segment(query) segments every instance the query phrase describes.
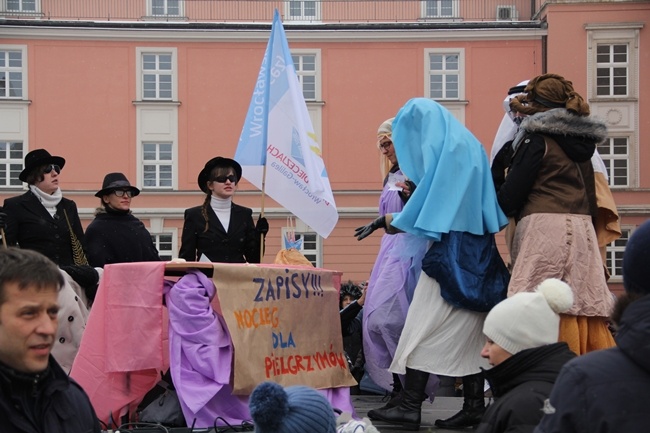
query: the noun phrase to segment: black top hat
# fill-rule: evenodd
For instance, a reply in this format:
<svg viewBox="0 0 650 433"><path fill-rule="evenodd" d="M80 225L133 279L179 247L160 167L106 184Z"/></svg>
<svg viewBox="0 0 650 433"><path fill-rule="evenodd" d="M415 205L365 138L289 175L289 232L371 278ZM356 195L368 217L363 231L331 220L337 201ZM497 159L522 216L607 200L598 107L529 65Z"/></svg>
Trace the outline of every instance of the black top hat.
<svg viewBox="0 0 650 433"><path fill-rule="evenodd" d="M207 187L207 183L209 180L210 174L215 167L230 167L234 169L237 180L238 183L241 178L242 174L242 168L240 164L235 161L235 160L218 156L218 157L213 158L206 163L204 168L201 171L198 176L197 182L201 190L207 194L211 193Z"/></svg>
<svg viewBox="0 0 650 433"><path fill-rule="evenodd" d="M133 197L139 195L140 191L139 189L131 185L126 177L123 173L115 172L117 173L110 173L106 175L103 182L102 189L95 194L96 197L101 197L109 194L115 190L125 190L127 189L131 191Z"/></svg>
<svg viewBox="0 0 650 433"><path fill-rule="evenodd" d="M30 152L25 156L24 165L24 170L19 175L19 179L25 183L28 175L35 169L41 166L51 164L57 165L61 168L63 168L65 164L65 159L58 156L52 156L46 149L37 149Z"/></svg>

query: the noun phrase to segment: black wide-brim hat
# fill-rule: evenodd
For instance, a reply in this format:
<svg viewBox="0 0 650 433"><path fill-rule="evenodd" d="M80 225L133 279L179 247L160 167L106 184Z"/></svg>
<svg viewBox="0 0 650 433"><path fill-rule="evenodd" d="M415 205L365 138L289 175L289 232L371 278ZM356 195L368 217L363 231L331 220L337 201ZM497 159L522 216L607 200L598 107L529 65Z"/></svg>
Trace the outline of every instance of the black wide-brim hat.
<svg viewBox="0 0 650 433"><path fill-rule="evenodd" d="M233 168L238 182L240 181L242 174L242 169L241 165L237 162L235 160L218 156L209 160L199 174L197 181L200 188L204 193L208 194L211 192L207 187L207 183L210 179L210 174L215 167L228 167Z"/></svg>
<svg viewBox="0 0 650 433"><path fill-rule="evenodd" d="M133 197L139 195L140 191L139 189L131 185L127 178L123 173L116 172L114 173L110 173L106 175L103 182L102 189L98 191L94 196L102 198L101 197L109 194L116 190L130 190Z"/></svg>
<svg viewBox="0 0 650 433"><path fill-rule="evenodd" d="M25 157L23 171L19 175L19 179L24 182L26 182L27 176L35 169L41 166L51 164L57 165L61 168L63 168L65 164L65 159L59 156L52 156L46 149L37 149L28 153Z"/></svg>

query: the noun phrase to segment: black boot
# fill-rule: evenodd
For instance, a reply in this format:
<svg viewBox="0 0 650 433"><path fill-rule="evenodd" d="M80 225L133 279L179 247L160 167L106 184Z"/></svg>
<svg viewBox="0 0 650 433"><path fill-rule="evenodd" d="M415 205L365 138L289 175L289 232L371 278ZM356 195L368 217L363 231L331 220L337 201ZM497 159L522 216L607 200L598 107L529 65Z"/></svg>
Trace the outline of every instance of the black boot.
<svg viewBox="0 0 650 433"><path fill-rule="evenodd" d="M375 410L386 409L394 407L399 406L403 397L403 388L398 374L393 373L393 381L392 385L393 389L387 397L389 398L389 401L383 406ZM386 401L383 398L382 401Z"/></svg>
<svg viewBox="0 0 650 433"><path fill-rule="evenodd" d="M436 420L434 425L440 428L451 429L462 429L470 427L476 427L480 422L485 410L484 387L484 380L482 372L477 374L463 377L463 392L464 398L463 407L461 411L446 420Z"/></svg>
<svg viewBox="0 0 650 433"><path fill-rule="evenodd" d="M375 409L368 412L368 417L372 420L380 420L392 424L401 425L404 430L415 431L419 430L421 419L421 406L423 401L426 397L425 390L429 377L429 373L407 368L404 388L402 391L402 398L398 406Z"/></svg>

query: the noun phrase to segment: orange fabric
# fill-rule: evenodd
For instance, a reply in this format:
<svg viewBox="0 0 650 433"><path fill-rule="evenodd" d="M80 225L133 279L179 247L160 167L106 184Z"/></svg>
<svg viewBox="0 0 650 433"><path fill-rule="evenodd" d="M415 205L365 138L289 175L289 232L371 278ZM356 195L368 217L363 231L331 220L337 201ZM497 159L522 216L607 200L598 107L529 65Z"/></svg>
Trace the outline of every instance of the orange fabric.
<svg viewBox="0 0 650 433"><path fill-rule="evenodd" d="M578 355L581 355L593 351L613 347L616 345L612 335L607 326L605 319L601 317L573 316L564 314L560 314L560 325L559 340L567 343L572 351Z"/></svg>

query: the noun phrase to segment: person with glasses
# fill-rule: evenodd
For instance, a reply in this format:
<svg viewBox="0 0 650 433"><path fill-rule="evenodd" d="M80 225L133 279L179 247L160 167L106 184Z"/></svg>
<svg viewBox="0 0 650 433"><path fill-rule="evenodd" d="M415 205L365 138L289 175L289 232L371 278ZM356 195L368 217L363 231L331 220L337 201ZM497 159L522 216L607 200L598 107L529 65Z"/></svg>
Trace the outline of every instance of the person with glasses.
<svg viewBox="0 0 650 433"><path fill-rule="evenodd" d="M379 251L370 276L363 312L363 346L365 358L365 368L373 382L391 392L391 398L384 407L388 408L397 406L401 398L402 385L400 377L388 370L392 361L420 273L422 260L426 251L427 243L425 239L406 233L394 235L383 233ZM400 169L392 139L393 117L382 122L377 131L377 145L380 155L380 170L383 177L383 188L379 201L379 215L383 216L390 213L401 211L415 189L415 184L407 179Z"/></svg>
<svg viewBox="0 0 650 433"><path fill-rule="evenodd" d="M149 232L141 221L131 213L131 199L140 193L139 189L131 185L124 173L110 173L105 176L101 189L94 195L100 199L101 206L95 210L95 219L87 226L86 237L88 249L88 259L91 265L97 267L103 267L107 264L131 262L154 261L160 261L160 257Z"/></svg>
<svg viewBox="0 0 650 433"><path fill-rule="evenodd" d="M85 237L75 202L64 197L60 187L60 174L66 163L65 159L59 156L52 156L46 149L36 149L26 154L22 172L18 176L20 180L27 183L28 191L21 195L5 200L6 226L5 235L7 245L37 251L50 259L63 271L65 283L59 294L59 323L52 354L66 372L70 370L80 344L88 315L88 305L94 300L100 276L99 272L87 264Z"/></svg>
<svg viewBox="0 0 650 433"><path fill-rule="evenodd" d="M99 278L98 272L84 262L85 256L85 238L83 229L75 202L64 197L59 185L61 172L65 165L65 159L59 156L52 156L46 149L37 149L26 153L24 167L18 178L28 184L28 191L20 196L5 199L3 212L7 214L5 235L7 245L38 251L50 259L69 274L85 291L89 300L94 298Z"/></svg>
<svg viewBox="0 0 650 433"><path fill-rule="evenodd" d="M201 206L189 208L185 212L179 257L189 261L203 261L233 263L261 263L261 248L269 227L266 218L260 216L256 225L252 219L252 209L235 204L232 200L242 175L242 169L239 163L231 159L218 156L208 161L198 176L198 186L206 194L204 202Z"/></svg>

